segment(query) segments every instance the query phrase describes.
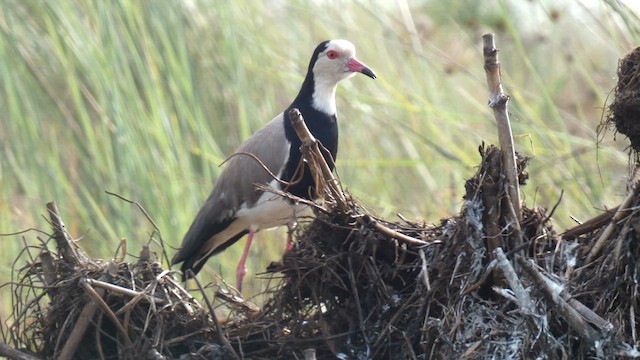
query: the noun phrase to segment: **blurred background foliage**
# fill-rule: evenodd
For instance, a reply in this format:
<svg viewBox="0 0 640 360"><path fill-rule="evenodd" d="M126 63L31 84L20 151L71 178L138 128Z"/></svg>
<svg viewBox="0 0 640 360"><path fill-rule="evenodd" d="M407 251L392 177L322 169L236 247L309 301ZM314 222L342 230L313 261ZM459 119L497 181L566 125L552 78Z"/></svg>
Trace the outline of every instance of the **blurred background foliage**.
<svg viewBox="0 0 640 360"><path fill-rule="evenodd" d="M301 84L312 50L322 39L347 38L357 45L358 57L378 73L376 82L360 75L342 84L337 93L341 136L338 172L346 188L375 214L394 221L396 213L432 224L459 211L465 183L479 162L478 145L497 142L494 119L488 106L480 36L486 32L496 32L506 90L512 97L510 107L518 152L534 157L529 168L531 178L523 194L527 206L553 207L563 189L566 193L553 218L558 231L574 225L574 218L583 221L621 202L628 174L626 140L596 131L615 80L617 60L640 43L640 22L637 4L612 0L595 1L499 0L348 1L86 0L37 1L1 0L0 9L0 233L11 233L30 228L49 229L43 217L46 201L56 201L69 230L94 257L111 258L120 239L127 239L129 253L136 254L153 232L153 227L136 207L104 192L108 190L140 203L155 220L167 245L177 246L221 170L219 165L235 147L289 104ZM270 261L279 259L286 244L281 232L261 232L252 250L246 295L260 293L267 284L252 274L262 271ZM10 281L12 263L24 245L23 238L34 244L36 233L1 237L0 282ZM231 279L245 241L211 260L201 276L205 281L217 273ZM0 317L6 319L6 306L0 306Z"/></svg>

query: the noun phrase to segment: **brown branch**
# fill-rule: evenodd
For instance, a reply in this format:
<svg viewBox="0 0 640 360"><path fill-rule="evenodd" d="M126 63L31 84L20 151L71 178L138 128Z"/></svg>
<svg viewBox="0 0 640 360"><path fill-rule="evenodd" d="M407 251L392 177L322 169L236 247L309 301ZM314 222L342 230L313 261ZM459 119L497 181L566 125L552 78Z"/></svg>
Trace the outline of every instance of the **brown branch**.
<svg viewBox="0 0 640 360"><path fill-rule="evenodd" d="M529 293L525 290L512 265L506 257L501 247L498 247L492 252L496 260L496 269L500 269L511 290L512 290L521 308L523 309L525 314L530 315L534 315L534 305Z"/></svg>
<svg viewBox="0 0 640 360"><path fill-rule="evenodd" d="M80 280L79 284L85 291L88 296L92 299L94 303L101 307L103 311L111 321L116 328L120 333L124 342L126 347L128 348L132 346L132 343L129 337L127 332L120 321L110 308L108 304L104 301L104 297L106 294L106 290L102 288L94 289L89 283L87 278Z"/></svg>
<svg viewBox="0 0 640 360"><path fill-rule="evenodd" d="M209 310L209 313L213 321L216 328L216 332L218 336L218 339L234 358L239 360L243 358L237 353L229 341L215 313L215 310L211 302L207 296L203 296L206 304ZM204 289L199 281L195 276L195 274L191 274L191 278L193 278L197 284L198 288L203 295L205 294ZM188 271L192 272L191 270Z"/></svg>
<svg viewBox="0 0 640 360"><path fill-rule="evenodd" d="M607 240L611 237L618 226L618 222L624 218L628 213L630 208L636 199L640 190L640 180L638 176L635 177L633 186L627 197L618 208L607 227L590 250L586 259L585 264L589 264L599 255Z"/></svg>
<svg viewBox="0 0 640 360"><path fill-rule="evenodd" d="M552 208L548 215L542 220L541 224L545 224L550 220L560 204L562 200L564 194L564 190L562 188L559 198L555 204Z"/></svg>
<svg viewBox="0 0 640 360"><path fill-rule="evenodd" d="M62 220L55 202L50 202L46 204L53 229L53 237L56 242L58 250L65 262L71 265L78 265L81 261L78 255L74 250L71 245L73 241L68 233Z"/></svg>
<svg viewBox="0 0 640 360"><path fill-rule="evenodd" d="M234 157L242 155L247 156L254 160L262 169L266 171L273 180L275 180L282 185L287 186L293 185L292 183L282 180L268 168L266 164L265 164L254 154L246 152L236 152L228 157L220 166L221 166L230 160Z"/></svg>
<svg viewBox="0 0 640 360"><path fill-rule="evenodd" d="M372 217L368 215L364 215L363 218L364 224L372 227L379 232L383 234L396 239L409 245L414 246L422 246L434 243L435 242L428 242L411 237L389 228L377 221Z"/></svg>
<svg viewBox="0 0 640 360"><path fill-rule="evenodd" d="M347 209L346 200L345 195L339 187L319 147L318 141L311 133L305 123L302 115L298 109L296 108L290 110L288 115L295 130L302 143L302 145L300 149L304 158L308 163L314 178L317 192L320 196L324 197L328 195L336 201L336 206L340 209ZM327 189L326 193L320 190L324 184Z"/></svg>
<svg viewBox="0 0 640 360"><path fill-rule="evenodd" d="M166 251L166 248L164 244L164 240L161 232L159 228L148 212L146 210L139 202L128 199L121 195L116 193L105 190L107 194L114 196L128 203L136 206L143 214L146 218L151 224L153 226L154 230L158 235L162 251L162 255L164 258L167 264L170 264L170 260ZM126 242L122 243L126 246ZM126 250L124 253L126 254Z"/></svg>
<svg viewBox="0 0 640 360"><path fill-rule="evenodd" d="M574 328L583 339L592 342L599 338L597 333L586 321L579 311L567 302L564 298L571 297L567 294L561 295L565 291L562 291L562 287L546 277L536 269L532 260L527 261L523 256L515 256L518 263L527 274L533 281L537 287L544 295L548 302L557 306L556 309L572 328ZM608 323L603 319L596 321L600 324ZM594 316L596 314L591 311ZM602 328L608 328L608 326Z"/></svg>
<svg viewBox="0 0 640 360"><path fill-rule="evenodd" d="M118 286L93 280L90 284L95 287L102 287L113 292L119 292L124 295L132 296L132 299L119 309L115 314L118 315L129 313L130 309L132 308L140 301L144 298L148 302L156 304L164 304L167 300L154 297L153 291L161 279L165 278L167 274L171 274L171 270L165 270L156 276L155 280L149 283L140 293L133 290L125 289Z"/></svg>
<svg viewBox="0 0 640 360"><path fill-rule="evenodd" d="M487 265L486 265L481 276L479 280L462 291L462 296L467 296L481 287L486 281L493 272L493 268L494 269L498 260L494 259Z"/></svg>
<svg viewBox="0 0 640 360"><path fill-rule="evenodd" d="M262 191L269 192L287 199L291 201L296 204L301 204L309 206L311 208L329 215L330 211L328 209L312 201L293 195L290 193L276 189L272 187L267 184L256 184L256 189Z"/></svg>
<svg viewBox="0 0 640 360"><path fill-rule="evenodd" d="M484 236L486 237L486 245L488 250L488 254L492 253L497 248L503 246L502 241L503 237L500 225L500 213L501 213L499 197L500 192L498 187L500 175L498 171L500 167L500 161L498 156L495 156L495 147L490 147L483 155L483 168L486 163L486 170L482 175L478 189L481 189L480 194L480 199L483 205L483 213L482 220Z"/></svg>
<svg viewBox="0 0 640 360"><path fill-rule="evenodd" d="M84 336L84 335L99 307L98 303L97 303L88 299L77 319L75 324L64 345L57 358L64 359L71 359L74 355ZM105 273L98 279L104 281L108 281L111 274ZM104 296L106 290L102 289L98 289L99 296Z"/></svg>
<svg viewBox="0 0 640 360"><path fill-rule="evenodd" d="M149 286L142 291L137 291L126 288L113 284L99 280L91 279L84 279L84 283L85 283L94 288L99 288L103 289L108 290L113 293L121 294L121 295L144 299L148 302L151 302L159 304L163 304L165 300L146 293ZM165 272L169 272L169 270L165 270Z"/></svg>
<svg viewBox="0 0 640 360"><path fill-rule="evenodd" d="M561 235L563 239L572 239L584 234L597 230L604 226L605 224L609 223L620 207L620 205L606 210L602 213L572 228L567 230L563 233Z"/></svg>
<svg viewBox="0 0 640 360"><path fill-rule="evenodd" d="M14 349L4 342L0 341L0 356L12 360L40 360L40 358L31 355L21 351Z"/></svg>
<svg viewBox="0 0 640 360"><path fill-rule="evenodd" d="M130 200L119 194L105 190L105 193L116 197L128 203L135 205L143 214L152 225L157 233L161 234L159 227L157 225L146 210L141 204L136 201Z"/></svg>
<svg viewBox="0 0 640 360"><path fill-rule="evenodd" d="M489 105L492 109L497 123L499 140L502 154L502 172L507 181L507 193L511 200L512 206L516 214L518 221L522 220L521 204L516 161L515 151L509 117L507 109L509 96L503 92L501 81L501 75L500 64L498 58L498 49L496 48L494 34L484 34L483 42L484 67L490 94Z"/></svg>

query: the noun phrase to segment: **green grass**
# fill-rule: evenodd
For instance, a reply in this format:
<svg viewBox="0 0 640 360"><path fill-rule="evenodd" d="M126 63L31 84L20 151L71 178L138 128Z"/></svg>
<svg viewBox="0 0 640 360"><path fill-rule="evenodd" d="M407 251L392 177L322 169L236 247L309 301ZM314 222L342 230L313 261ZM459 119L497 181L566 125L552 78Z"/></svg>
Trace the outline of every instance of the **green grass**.
<svg viewBox="0 0 640 360"><path fill-rule="evenodd" d="M252 133L287 106L299 88L313 47L324 38L347 38L357 45L359 58L378 73L377 82L361 76L345 82L338 92L341 137L338 171L347 189L377 214L393 220L397 212L434 223L459 211L465 180L475 172L480 142L497 143L494 119L486 104L488 98L482 65L481 34L487 31L496 32L506 89L511 96L510 109L517 148L524 155L535 156L529 168L531 178L523 196L528 206L553 206L564 189L564 198L553 219L559 231L572 225L571 215L584 220L622 201L627 175L626 140L607 135L598 147L596 131L607 96L615 84L616 60L640 42L639 15L612 0L588 5L573 2L557 5L552 1L433 1L411 6L404 16L399 2L272 2L196 0L190 1L108 1L92 0L32 1L3 0L0 5L0 234L31 228L47 229L44 203L55 199L70 231L93 256L110 258L121 237L127 239L129 251L135 254L154 228L134 206L106 194L105 189L141 203L156 221L167 244L177 246L220 171L219 164ZM270 260L278 260L284 247L283 234L261 233L251 255L250 274L263 270ZM203 279L218 271L230 279L245 241L208 263ZM21 236L0 237L5 250L0 260L0 282L8 281L13 260L23 246ZM258 293L266 284L250 275L246 293ZM6 306L0 306L0 317L6 318ZM24 237L35 242L34 233Z"/></svg>

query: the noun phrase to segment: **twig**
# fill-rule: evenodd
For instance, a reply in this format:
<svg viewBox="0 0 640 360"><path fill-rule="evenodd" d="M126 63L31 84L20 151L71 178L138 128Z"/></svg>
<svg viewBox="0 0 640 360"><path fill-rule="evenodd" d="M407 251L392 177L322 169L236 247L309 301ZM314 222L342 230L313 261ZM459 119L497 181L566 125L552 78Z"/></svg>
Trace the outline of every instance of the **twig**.
<svg viewBox="0 0 640 360"><path fill-rule="evenodd" d="M164 244L164 240L162 236L162 233L157 225L150 215L142 205L136 201L130 200L119 194L105 190L105 193L116 197L128 203L135 205L143 214L146 218L151 224L158 235L163 255L165 259L166 263L170 264L170 260L166 252Z"/></svg>
<svg viewBox="0 0 640 360"><path fill-rule="evenodd" d="M615 239L615 245L614 249L613 258L615 262L616 268L620 263L621 259L623 258L622 254L623 246L626 242L625 240L628 239L628 235L637 225L633 224L636 217L632 215L638 212L637 207L622 221L622 220L618 223L624 223L618 235Z"/></svg>
<svg viewBox="0 0 640 360"><path fill-rule="evenodd" d="M128 199L121 195L116 193L105 190L105 193L116 197L128 203L136 205L140 211L144 214L147 219L158 233L161 234L159 227L157 225L143 206L139 203L135 201Z"/></svg>
<svg viewBox="0 0 640 360"><path fill-rule="evenodd" d="M96 342L96 348L100 360L106 360L106 358L102 344L101 335L101 331L97 331L95 332ZM100 314L97 319L96 326L97 329L101 329L102 327L103 314Z"/></svg>
<svg viewBox="0 0 640 360"><path fill-rule="evenodd" d="M507 181L507 193L510 197L513 208L517 216L518 221L522 220L521 204L516 161L515 151L507 107L509 99L508 95L504 93L501 83L501 75L500 64L498 58L498 49L496 48L494 34L485 34L483 37L483 44L484 66L490 95L489 104L493 111L497 124L502 157L502 172Z"/></svg>
<svg viewBox="0 0 640 360"><path fill-rule="evenodd" d="M303 353L305 360L316 360L316 350L312 348L307 349L303 350Z"/></svg>
<svg viewBox="0 0 640 360"><path fill-rule="evenodd" d="M44 250L39 256L41 263L42 269L41 271L44 277L44 282L46 286L52 286L56 283L57 279L57 274L55 262L52 255L50 251ZM54 288L49 289L53 298Z"/></svg>
<svg viewBox="0 0 640 360"><path fill-rule="evenodd" d="M117 263L123 262L126 256L127 252L127 244L126 239L121 239L113 254L112 260ZM117 256L120 255L119 257Z"/></svg>
<svg viewBox="0 0 640 360"><path fill-rule="evenodd" d="M600 253L606 242L617 228L617 223L625 217L634 201L637 197L640 190L640 182L638 182L638 176L634 180L633 188L612 217L611 221L591 249L586 259L587 264L593 261Z"/></svg>
<svg viewBox="0 0 640 360"><path fill-rule="evenodd" d="M164 299L157 298L151 295L145 293L144 291L140 292L136 291L113 284L99 280L91 279L87 279L83 281L91 286L111 291L112 292L127 296L136 297L142 297L148 301L160 304L164 303Z"/></svg>
<svg viewBox="0 0 640 360"><path fill-rule="evenodd" d="M388 341L389 337L387 336L389 332L395 329L395 322L406 313L404 311L406 307L411 306L416 299L421 296L421 292L415 290L410 296L401 306L389 320L386 326L382 330L378 336L377 340L371 348L373 349L372 358L375 358L375 356L380 349L379 347L383 344L384 341Z"/></svg>
<svg viewBox="0 0 640 360"><path fill-rule="evenodd" d="M206 304L209 310L210 315L216 327L216 331L218 336L219 341L223 344L234 358L239 360L243 358L237 353L227 338L217 317L214 309L208 297L203 295ZM195 275L196 274L190 274L195 281L200 291L204 295L204 289Z"/></svg>
<svg viewBox="0 0 640 360"><path fill-rule="evenodd" d="M328 209L312 201L293 195L290 193L276 189L266 184L255 184L257 190L262 191L269 192L280 196L292 201L293 203L306 205L314 209L322 212L329 215L330 211Z"/></svg>
<svg viewBox="0 0 640 360"><path fill-rule="evenodd" d="M598 340L598 334L591 326L587 324L582 315L561 296L562 291L562 287L541 274L535 267L533 260L525 260L525 258L520 256L515 256L518 263L534 282L544 295L547 300L553 304L557 305L557 310L568 323L571 327L575 329L582 338L591 342ZM600 324L608 323L603 318L602 321L596 320Z"/></svg>
<svg viewBox="0 0 640 360"><path fill-rule="evenodd" d="M171 277L166 277L166 275L171 274L172 270L164 270L155 277L154 281L151 282L140 292L123 288L112 284L104 283L94 280L93 286L103 287L114 292L119 292L125 295L133 296L134 297L116 312L116 316L124 313L129 314L129 310L135 306L144 297L148 302L156 304L162 304L170 300L157 298L153 295L150 294L162 278L171 279Z"/></svg>
<svg viewBox="0 0 640 360"><path fill-rule="evenodd" d="M271 178L280 184L284 186L290 186L294 184L291 182L285 181L281 179L268 168L266 164L263 162L254 154L246 152L237 152L229 156L229 157L220 164L223 165L234 157L242 155L247 156L253 159L264 171L268 173Z"/></svg>
<svg viewBox="0 0 640 360"><path fill-rule="evenodd" d="M635 313L635 307L633 303L629 308L630 313L629 315L629 319L631 326L632 335L633 343L637 345L637 334L636 323L635 318L636 320ZM634 297L637 298L637 295ZM634 288L637 289L637 287ZM636 292L635 289L634 292Z"/></svg>
<svg viewBox="0 0 640 360"><path fill-rule="evenodd" d="M84 335L99 307L97 302L89 300L84 306L74 326L57 358L62 359L72 359L80 343L84 337ZM108 281L111 275L109 273L105 273L98 279L104 281ZM106 290L102 289L97 290L99 296L104 296Z"/></svg>
<svg viewBox="0 0 640 360"><path fill-rule="evenodd" d="M362 310L359 294L354 271L352 257L348 257L348 273L351 287L350 291L351 291L354 297L355 304L357 304L357 313L359 325L359 329L361 330L363 339L369 345L370 341L367 335L366 329L364 323L364 318Z"/></svg>
<svg viewBox="0 0 640 360"><path fill-rule="evenodd" d="M473 343L460 357L460 359L468 359L479 358L478 354L474 354L480 347L485 341L484 337L482 340L479 340Z"/></svg>
<svg viewBox="0 0 640 360"><path fill-rule="evenodd" d="M12 348L4 342L0 341L0 356L5 357L11 360L40 360L40 358L31 355L18 350Z"/></svg>
<svg viewBox="0 0 640 360"><path fill-rule="evenodd" d="M107 315L113 324L120 333L127 348L132 346L132 343L129 337L127 332L120 321L110 308L108 304L103 299L106 294L106 290L101 288L95 289L89 284L88 279L80 279L79 285L85 290L86 294L90 296L95 304L102 308L103 313Z"/></svg>
<svg viewBox="0 0 640 360"><path fill-rule="evenodd" d="M498 184L501 176L498 170L500 169L500 156L495 156L498 149L492 146L485 151L481 151L482 155L482 167L485 171L481 172L481 179L478 186L478 190L480 194L480 199L483 207L482 222L482 226L487 246L487 254L491 254L496 248L503 246L503 237L502 230L500 226L501 207L500 197L503 195L499 189Z"/></svg>
<svg viewBox="0 0 640 360"><path fill-rule="evenodd" d="M194 314L194 310L190 303L191 302L195 304L199 307L201 306L194 297L185 289L172 277L165 277L164 280L165 281L172 285L171 294L175 295L179 299L183 301L178 302L187 312L190 316ZM183 300L188 298L188 301Z"/></svg>
<svg viewBox="0 0 640 360"><path fill-rule="evenodd" d="M514 249L520 247L518 246L524 242L522 235L522 232L520 223L522 215L520 213L520 218L513 207L513 203L510 198L510 194L505 194L506 205L508 212L506 217L504 218L508 219L507 223L511 228L511 235L507 238L510 249Z"/></svg>
<svg viewBox="0 0 640 360"><path fill-rule="evenodd" d="M424 283L426 287L427 291L431 291L430 281L429 277L427 260L424 251L422 248L418 250L421 260L421 273L423 280Z"/></svg>
<svg viewBox="0 0 640 360"><path fill-rule="evenodd" d="M254 303L248 300L243 298L240 293L234 294L228 290L219 286L215 293L215 297L220 299L227 303L231 303L238 306L242 308L243 311L247 311L252 314L256 314L260 311L260 307ZM225 285L230 286L225 283Z"/></svg>
<svg viewBox="0 0 640 360"><path fill-rule="evenodd" d="M75 266L81 262L79 257L71 246L72 240L66 229L64 224L59 214L57 206L55 202L50 202L46 204L47 208L53 228L53 236L56 242L59 252L67 263Z"/></svg>
<svg viewBox="0 0 640 360"><path fill-rule="evenodd" d="M321 191L322 183L318 180L323 180L325 185L328 189L327 194L333 198L338 208L343 210L347 209L346 199L342 191L337 184L332 172L323 156L318 144L318 140L311 134L303 119L302 115L298 109L294 108L288 114L290 120L302 144L301 149L304 159L306 159L315 181L317 191L320 196L327 196Z"/></svg>
<svg viewBox="0 0 640 360"><path fill-rule="evenodd" d="M606 224L610 222L612 217L613 217L620 207L619 205L609 209L605 209L604 212L572 228L567 230L563 233L561 235L563 239L572 239L584 234L594 231L601 228Z"/></svg>
<svg viewBox="0 0 640 360"><path fill-rule="evenodd" d="M557 208L561 202L564 194L564 190L562 188L559 198L555 204L552 208L548 215L542 220L541 224L546 224L551 218L555 212Z"/></svg>
<svg viewBox="0 0 640 360"><path fill-rule="evenodd" d="M456 258L456 262L450 276L449 284L450 286L452 285L457 274L463 258L467 256L465 252L460 252Z"/></svg>
<svg viewBox="0 0 640 360"><path fill-rule="evenodd" d="M506 257L501 247L497 247L493 252L494 256L497 261L496 266L501 271L514 294L518 302L520 307L524 310L526 314L533 315L533 303L528 293L524 288L513 267Z"/></svg>
<svg viewBox="0 0 640 360"><path fill-rule="evenodd" d="M461 294L464 296L466 296L470 294L474 291L480 288L486 281L489 276L492 272L497 262L494 258L485 268L483 274L481 275L479 280L465 289Z"/></svg>
<svg viewBox="0 0 640 360"><path fill-rule="evenodd" d="M364 224L372 227L379 232L383 234L396 239L413 246L423 246L435 243L436 242L428 242L411 237L389 228L383 225L372 217L368 215L364 215L362 219L363 219Z"/></svg>

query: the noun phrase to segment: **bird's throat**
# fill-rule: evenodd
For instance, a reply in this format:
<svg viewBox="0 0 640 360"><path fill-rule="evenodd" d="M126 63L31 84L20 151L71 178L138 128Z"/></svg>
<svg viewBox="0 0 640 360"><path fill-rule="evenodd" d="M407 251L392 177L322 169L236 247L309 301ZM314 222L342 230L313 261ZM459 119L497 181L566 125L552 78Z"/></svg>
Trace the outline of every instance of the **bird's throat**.
<svg viewBox="0 0 640 360"><path fill-rule="evenodd" d="M330 116L336 115L336 105L335 96L337 85L336 81L331 81L316 79L314 86L314 89L312 97L312 104L313 108Z"/></svg>

